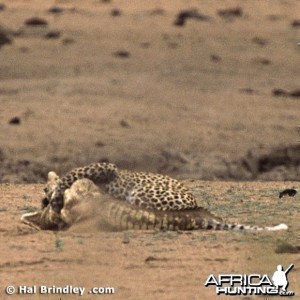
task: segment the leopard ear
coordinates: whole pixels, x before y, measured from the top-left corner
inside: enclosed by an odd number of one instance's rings
[[[54,171],[50,171],[48,174],[48,182],[54,182],[58,180],[59,178],[59,177]]]

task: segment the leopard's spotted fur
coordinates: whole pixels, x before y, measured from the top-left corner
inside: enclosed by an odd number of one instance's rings
[[[46,197],[43,201],[43,207],[45,207],[50,203],[54,210],[59,213],[63,206],[63,193],[68,188],[78,179],[86,178],[91,180],[105,192],[117,199],[126,201],[139,207],[145,209],[152,209],[165,211],[169,210],[174,211],[189,209],[193,209],[197,207],[197,203],[194,196],[183,184],[176,180],[164,175],[141,172],[132,172],[125,170],[118,170],[114,164],[108,163],[97,163],[84,167],[74,169],[63,177],[45,188]]]
[[[120,229],[136,229],[134,228],[181,230],[210,229],[239,230],[280,230],[287,229],[287,225],[283,224],[272,227],[247,226],[240,224],[227,224],[203,208],[198,206],[194,195],[182,184],[176,180],[164,175],[140,172],[131,172],[124,170],[119,171],[114,164],[106,163],[99,163],[75,169],[60,179],[54,172],[49,172],[47,185],[44,189],[46,196],[42,201],[42,211],[22,215],[22,222],[43,229],[65,229],[84,216],[79,208],[81,204],[89,203],[88,199],[94,199],[93,193],[89,193],[91,185],[103,192],[94,198],[99,207],[98,214],[101,219]],[[108,200],[105,195],[109,196]]]
[[[121,201],[111,196],[107,193],[103,193],[91,180],[87,179],[75,180],[70,189],[66,189],[63,196],[63,207],[58,214],[49,204],[41,210],[24,214],[21,219],[23,223],[38,229],[49,230],[62,230],[67,229],[74,224],[86,220],[90,221],[94,219],[97,221],[96,226],[98,228],[118,230],[139,229],[170,230],[198,230],[202,229],[225,230],[269,230],[274,231],[287,229],[287,225],[283,224],[271,227],[262,227],[237,224],[228,224],[222,221],[222,219],[215,216],[207,210],[201,207],[197,207],[190,209],[184,209],[175,211],[168,210],[145,209],[136,205],[132,205],[126,201]],[[53,172],[49,172],[48,177],[48,188],[55,188],[60,180],[58,176]]]

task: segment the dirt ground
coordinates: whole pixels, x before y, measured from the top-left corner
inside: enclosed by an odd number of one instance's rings
[[[209,273],[273,273],[278,264],[296,266],[289,274],[290,289],[299,293],[299,253],[285,253],[299,251],[299,193],[294,197],[278,199],[278,193],[286,187],[299,189],[300,167],[300,89],[299,82],[300,2],[295,0],[286,1],[218,0],[169,0],[165,1],[75,0],[3,0],[0,4],[0,196],[1,229],[0,258],[1,299],[16,298],[2,293],[7,285],[83,286],[87,289],[99,286],[116,288],[112,299],[213,299],[222,297],[216,296],[213,287],[203,287]],[[20,214],[38,208],[47,172],[54,169],[60,175],[74,167],[101,161],[114,162],[120,168],[158,172],[182,179],[190,179],[188,183],[204,205],[217,214],[232,221],[264,225],[286,223],[291,227],[287,232],[266,233],[214,232],[175,233],[117,232],[100,232],[84,226],[59,233],[34,231],[19,222]],[[75,295],[35,295],[22,296],[29,299],[73,299]],[[85,292],[84,299],[97,299],[104,295],[89,295]],[[249,300],[255,296],[243,296]]]
[[[223,231],[168,232],[139,231],[111,232],[101,231],[92,223],[87,222],[76,225],[65,232],[38,231],[20,223],[19,218],[23,213],[37,209],[42,195],[42,185],[1,185],[1,192],[5,199],[1,206],[0,249],[0,267],[1,289],[12,284],[16,289],[20,286],[32,286],[63,287],[68,285],[87,288],[81,299],[100,299],[102,295],[91,295],[87,292],[94,287],[114,287],[115,293],[106,298],[117,299],[225,299],[229,296],[217,296],[213,286],[205,287],[204,285],[210,274],[267,274],[271,277],[279,264],[287,268],[292,262],[295,266],[288,276],[290,282],[289,290],[296,292],[295,298],[299,298],[300,284],[300,259],[299,222],[300,202],[299,192],[295,197],[278,197],[279,191],[287,187],[294,186],[299,190],[299,182],[274,183],[276,182],[252,183],[190,181],[186,183],[199,199],[199,203],[213,212],[231,222],[240,222],[265,226],[286,223],[289,227],[288,231],[270,232],[234,232]],[[39,294],[6,296],[1,290],[1,299],[17,299],[22,297],[30,299],[75,299],[76,295],[56,294]],[[257,296],[238,296],[237,299],[262,299]]]

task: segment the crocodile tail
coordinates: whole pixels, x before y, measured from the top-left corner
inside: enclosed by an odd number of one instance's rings
[[[196,209],[176,211],[168,211],[150,210],[136,207],[128,203],[117,200],[110,199],[101,203],[100,219],[120,230],[140,229],[175,230],[190,230],[205,229],[210,226],[217,226],[217,224],[221,224],[221,219],[215,217],[205,209],[200,207]]]
[[[157,211],[139,208],[125,202],[109,199],[102,202],[101,219],[115,228],[119,230],[142,229],[171,230],[169,231],[178,230],[244,230],[255,231],[266,230],[270,231],[285,230],[287,229],[287,225],[283,224],[271,227],[262,227],[239,224],[227,224],[222,221],[222,219],[215,216],[207,210],[201,207],[195,209],[175,211]]]

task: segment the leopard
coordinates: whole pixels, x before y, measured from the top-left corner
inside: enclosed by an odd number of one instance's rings
[[[46,196],[42,201],[42,208],[45,208],[49,203],[58,214],[63,207],[63,195],[65,190],[71,187],[74,182],[84,178],[89,179],[95,183],[101,190],[117,199],[125,201],[144,209],[149,209],[167,211],[175,211],[189,209],[194,209],[198,206],[196,198],[181,182],[166,175],[143,172],[134,172],[127,170],[119,170],[115,164],[109,163],[94,163],[84,167],[75,168],[61,178],[57,176],[55,180],[51,180],[44,190]]]
[[[274,226],[262,227],[255,225],[233,224],[227,223],[198,204],[196,198],[187,187],[177,180],[166,175],[143,172],[134,172],[127,170],[119,170],[115,164],[109,163],[94,163],[87,166],[73,169],[61,178],[54,171],[48,172],[48,181],[44,189],[45,196],[42,200],[42,210],[25,214],[20,218],[23,223],[40,229],[51,230],[59,230],[69,228],[77,220],[82,218],[82,210],[77,209],[91,200],[99,205],[97,212],[99,218],[105,220],[111,225],[121,230],[134,229],[185,230],[211,229],[216,230],[259,230],[276,231],[289,229],[285,223]],[[96,194],[90,191],[93,186],[99,190]]]

